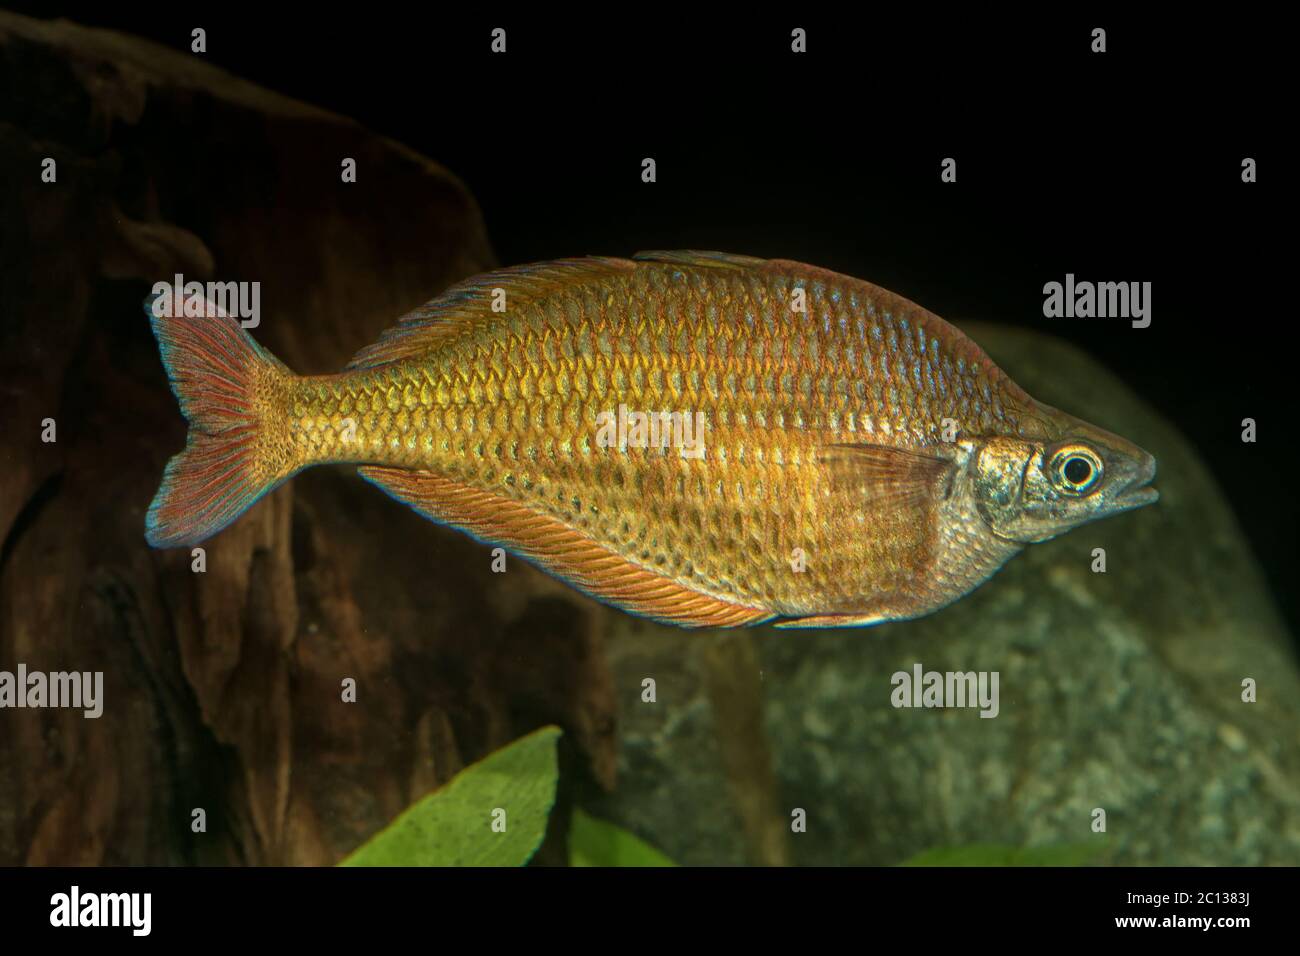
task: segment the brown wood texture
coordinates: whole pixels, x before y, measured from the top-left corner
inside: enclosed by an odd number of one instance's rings
[[[251,333],[297,373],[336,371],[398,315],[494,261],[477,205],[446,169],[345,119],[252,86],[185,54],[112,33],[0,15],[0,445],[0,669],[104,671],[104,716],[57,709],[0,711],[0,864],[332,864],[416,799],[470,762],[545,722],[563,726],[566,768],[610,788],[615,766],[614,691],[596,621],[604,611],[513,558],[506,574],[492,574],[487,547],[421,519],[344,469],[317,469],[291,481],[206,545],[206,572],[194,573],[189,552],[153,552],[144,541],[144,516],[168,457],[183,448],[185,429],[140,305],[153,283],[173,277],[261,282],[261,325]],[[339,181],[343,157],[357,160],[357,183]],[[39,179],[44,158],[56,160],[57,182]],[[357,682],[357,703],[341,700],[346,677]],[[55,419],[57,441],[40,440],[46,418]],[[197,808],[206,811],[206,833],[190,826]]]

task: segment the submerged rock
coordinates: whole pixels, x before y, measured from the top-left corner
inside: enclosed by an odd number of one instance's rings
[[[621,703],[622,750],[618,792],[588,800],[591,811],[624,824],[683,863],[895,864],[927,848],[993,843],[1026,846],[1094,843],[1103,864],[1300,864],[1300,681],[1292,645],[1230,508],[1195,450],[1130,389],[1075,347],[1045,335],[995,326],[969,325],[968,332],[1030,394],[1130,438],[1159,458],[1159,504],[1089,525],[1027,550],[978,591],[932,617],[862,630],[792,632],[763,628],[747,634],[681,632],[609,613],[609,649]],[[732,645],[737,667],[755,666],[761,677],[761,712],[775,785],[768,804],[786,843],[778,854],[758,842],[737,795],[763,785],[763,773],[727,778],[730,723],[717,727],[718,700],[706,676]],[[891,675],[919,664],[927,671],[998,671],[1000,712],[983,720],[975,709],[902,709],[891,706]],[[656,704],[641,701],[645,677],[656,678]],[[1243,680],[1257,681],[1258,702],[1243,702]],[[806,832],[790,832],[795,809],[806,811]],[[1106,573],[1092,571],[1096,548],[1105,550]],[[1093,832],[1097,809],[1105,810],[1105,833]]]

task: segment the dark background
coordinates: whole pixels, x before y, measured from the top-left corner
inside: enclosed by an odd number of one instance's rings
[[[186,50],[195,25],[207,29],[207,60],[255,82],[350,117],[441,162],[464,180],[480,204],[502,264],[587,254],[627,255],[644,248],[702,248],[801,260],[874,281],[950,319],[985,319],[1048,330],[1090,351],[1181,428],[1207,459],[1253,543],[1294,634],[1300,633],[1300,602],[1295,594],[1294,400],[1292,207],[1280,131],[1294,124],[1294,108],[1282,102],[1285,30],[1252,12],[1171,23],[1100,11],[1078,16],[949,14],[927,9],[913,21],[806,7],[723,17],[698,7],[602,6],[599,13],[551,5],[549,17],[501,11],[474,17],[436,7],[203,8],[17,5],[22,12],[118,29]],[[1043,284],[1071,273],[1094,280],[1152,282],[1153,325],[1135,330],[1124,320],[1048,320],[1042,316]],[[941,184],[938,165],[948,155],[958,160],[958,182]],[[491,28],[508,30],[507,55],[489,53]],[[809,53],[790,53],[790,29],[807,29]],[[1108,29],[1108,53],[1089,52],[1093,26]],[[1260,182],[1241,183],[1241,159],[1257,159]],[[1258,421],[1258,444],[1239,440],[1244,417]],[[658,182],[640,182],[643,157],[656,158]]]

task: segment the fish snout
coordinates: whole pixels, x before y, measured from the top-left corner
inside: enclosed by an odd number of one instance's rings
[[[1112,500],[1117,510],[1127,510],[1155,503],[1159,498],[1159,491],[1150,485],[1157,473],[1157,462],[1154,456],[1135,447],[1136,453],[1133,457],[1131,465],[1125,469]]]

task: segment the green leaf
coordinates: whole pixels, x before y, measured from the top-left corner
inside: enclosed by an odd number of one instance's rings
[[[569,830],[569,861],[571,866],[662,867],[675,866],[674,862],[658,850],[628,831],[614,824],[594,818],[579,809],[575,809]]]
[[[974,844],[966,846],[934,848],[920,853],[901,863],[902,866],[1081,866],[1090,862],[1105,849],[1099,842],[1024,847],[992,844]]]
[[[529,734],[463,770],[442,787],[420,799],[339,865],[351,866],[521,866],[531,858],[542,841],[554,801],[558,773],[556,743],[562,731],[550,725]],[[505,811],[505,831],[493,830],[494,811]]]

